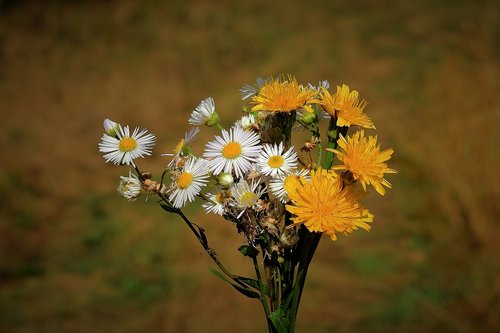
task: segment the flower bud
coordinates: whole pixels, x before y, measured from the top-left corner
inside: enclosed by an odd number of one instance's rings
[[[109,119],[105,119],[103,123],[105,133],[108,135],[113,137],[117,135],[118,127],[119,129],[119,124]]]
[[[219,184],[223,185],[224,186],[229,186],[233,184],[234,183],[234,179],[231,173],[226,173],[224,172],[219,175],[218,180]]]
[[[306,111],[301,114],[299,121],[304,124],[307,125],[309,125],[317,122],[317,116],[315,112],[310,112]]]

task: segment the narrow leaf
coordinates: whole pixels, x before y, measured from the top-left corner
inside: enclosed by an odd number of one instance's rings
[[[257,280],[251,278],[239,276],[235,276],[235,280],[244,284],[255,289],[260,291],[260,288]],[[267,284],[263,284],[264,294],[267,296],[269,296],[269,287]]]
[[[215,268],[209,267],[210,272],[211,272],[216,276],[226,282],[230,284],[237,290],[242,294],[250,298],[260,298],[260,294],[252,290],[243,287],[239,285],[234,283],[217,270]]]
[[[174,208],[174,207],[163,202],[160,202],[160,204],[161,208],[167,211],[168,212],[173,213],[177,213],[178,209]]]

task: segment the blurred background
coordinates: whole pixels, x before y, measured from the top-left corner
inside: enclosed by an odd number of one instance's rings
[[[97,149],[104,117],[133,126],[145,127],[158,136],[154,157],[140,162],[141,169],[159,172],[166,162],[159,154],[171,151],[188,128],[187,117],[201,99],[213,95],[223,123],[229,125],[241,115],[240,86],[258,78],[290,72],[302,83],[328,80],[334,86],[345,82],[369,102],[367,112],[374,121],[383,148],[394,147],[395,153],[389,165],[400,172],[387,177],[394,186],[385,197],[371,195],[366,203],[376,218],[371,232],[358,232],[334,242],[324,238],[312,263],[297,323],[297,332],[498,332],[500,328],[499,156],[500,84],[500,4],[496,0],[350,1],[303,1],[294,3],[275,1],[0,1],[0,108],[2,117],[0,187],[0,332],[263,332],[267,329],[259,302],[246,299],[207,271],[212,263],[179,218],[162,213],[153,200],[129,203],[116,193],[118,176],[127,174],[127,168],[106,164]],[[236,251],[242,240],[231,225],[192,206],[185,213],[206,229],[211,243],[226,264],[237,274],[252,274],[251,266]],[[204,129],[197,141],[199,154],[205,141],[216,135],[216,129]]]

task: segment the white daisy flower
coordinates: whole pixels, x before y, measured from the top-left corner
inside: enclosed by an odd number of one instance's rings
[[[119,184],[117,190],[122,196],[128,200],[132,201],[136,200],[139,195],[141,194],[142,186],[141,182],[135,174],[132,174],[129,170],[129,177],[120,176]]]
[[[259,76],[256,80],[256,84],[254,85],[247,84],[243,85],[239,90],[243,101],[244,100],[253,96],[257,94],[260,89],[269,79],[269,78],[264,79],[260,77]]]
[[[254,127],[257,122],[255,116],[251,114],[244,116],[234,124],[234,127],[242,128],[243,130],[248,131],[253,131]]]
[[[206,213],[212,213],[217,214],[222,216],[224,214],[225,208],[224,204],[231,195],[231,191],[221,191],[223,192],[213,193],[209,193],[205,196],[210,200],[202,205]]]
[[[258,134],[251,132],[247,132],[240,128],[232,128],[228,131],[222,130],[222,137],[216,136],[214,141],[207,143],[203,156],[209,160],[209,168],[216,176],[222,172],[230,173],[233,172],[238,177],[242,177],[245,172],[251,169],[251,163],[255,161],[261,150],[260,139]]]
[[[270,180],[269,184],[269,188],[272,194],[282,202],[285,203],[289,200],[287,192],[285,189],[285,183],[294,177],[304,177],[309,180],[309,169],[302,169],[300,170],[295,170],[288,174],[281,175],[275,178]]]
[[[170,192],[169,199],[173,204],[174,207],[179,208],[183,207],[188,202],[192,202],[196,196],[201,192],[201,187],[206,186],[209,176],[209,171],[207,161],[201,158],[197,158],[192,156],[187,159],[183,168],[178,173],[174,175]]]
[[[256,189],[260,184],[260,180],[254,181],[249,185],[247,181],[241,180],[240,182],[234,185],[231,189],[234,199],[233,205],[238,208],[242,210],[239,214],[237,218],[241,217],[247,208],[254,208],[258,207],[258,201],[261,196],[267,191],[267,187],[263,187],[258,190]]]
[[[291,170],[297,166],[297,161],[298,157],[294,150],[292,145],[285,153],[283,142],[280,142],[279,146],[276,144],[272,145],[268,144],[265,144],[258,158],[257,163],[260,169],[261,173],[267,176],[275,177],[289,173]]]
[[[144,157],[144,155],[151,155],[156,139],[154,135],[150,133],[148,135],[146,129],[139,130],[137,126],[131,136],[130,131],[128,126],[123,127],[118,124],[118,131],[116,131],[116,137],[110,136],[106,134],[103,135],[99,144],[99,151],[105,153],[104,157],[107,163],[110,161],[116,165],[125,164],[130,165],[134,165],[133,160],[139,157]]]
[[[189,119],[189,123],[193,125],[200,125],[215,126],[219,121],[218,115],[215,111],[215,103],[213,97],[208,97],[200,102],[200,103],[191,114]]]

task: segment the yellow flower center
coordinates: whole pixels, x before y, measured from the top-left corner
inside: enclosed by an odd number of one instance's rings
[[[188,172],[183,172],[178,178],[177,182],[177,186],[181,189],[184,189],[190,186],[192,182],[193,178],[192,174]]]
[[[240,144],[236,142],[231,142],[227,144],[223,147],[222,154],[226,159],[232,159],[236,158],[240,156],[242,152],[242,148]]]
[[[124,137],[126,138],[122,138],[119,143],[119,150],[123,152],[129,152],[137,148],[137,142],[135,139],[128,137]]]
[[[272,168],[281,168],[279,167],[283,166],[284,162],[285,161],[283,157],[278,155],[279,156],[273,156],[269,158],[268,162],[268,166]]]
[[[257,196],[255,193],[251,192],[247,192],[241,196],[240,203],[244,206],[249,207],[253,206],[256,202],[257,200]]]

